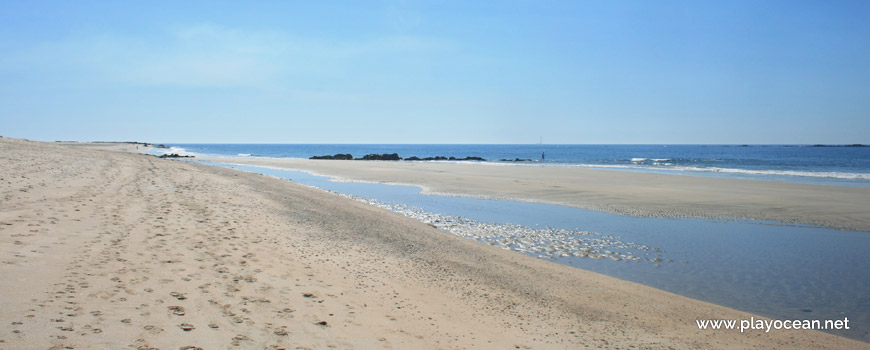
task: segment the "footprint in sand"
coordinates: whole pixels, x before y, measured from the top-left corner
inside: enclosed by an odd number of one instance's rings
[[[174,315],[181,316],[185,315],[185,309],[181,306],[169,306],[168,308]]]

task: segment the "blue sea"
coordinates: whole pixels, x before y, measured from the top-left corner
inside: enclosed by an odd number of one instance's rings
[[[820,147],[809,145],[549,145],[545,144],[523,145],[479,145],[355,144],[167,144],[170,148],[161,152],[208,156],[302,158],[321,155],[350,154],[357,158],[370,154],[398,153],[401,158],[416,156],[421,158],[441,156],[458,158],[479,157],[486,159],[485,164],[528,166],[576,167],[695,176],[717,177],[863,187],[870,187],[870,147]]]

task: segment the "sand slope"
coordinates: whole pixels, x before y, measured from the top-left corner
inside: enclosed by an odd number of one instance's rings
[[[178,349],[190,346],[206,349],[263,348],[310,349],[333,348],[520,348],[547,349],[619,347],[656,348],[870,348],[868,344],[813,331],[775,331],[770,334],[696,330],[695,318],[739,319],[751,315],[686,298],[636,284],[523,256],[451,235],[392,213],[282,180],[230,170],[130,154],[0,138],[0,339],[0,349],[93,348]]]

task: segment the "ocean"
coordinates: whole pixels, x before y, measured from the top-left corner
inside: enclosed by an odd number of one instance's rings
[[[361,159],[366,154],[398,153],[401,158],[420,157],[480,157],[487,160],[482,164],[494,165],[576,167],[695,176],[716,177],[862,187],[870,187],[870,147],[819,146],[807,145],[559,145],[537,144],[528,145],[392,144],[166,144],[170,149],[157,149],[156,153],[176,153],[188,155],[246,157],[307,158],[320,155],[349,154]]]

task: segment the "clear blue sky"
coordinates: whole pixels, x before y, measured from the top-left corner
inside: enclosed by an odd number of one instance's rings
[[[870,143],[870,1],[431,1],[337,2],[315,1],[6,1],[0,2],[0,135],[41,140],[131,140],[161,142],[335,143],[536,143],[542,135],[544,143]]]

